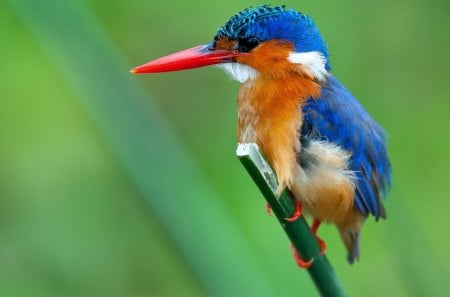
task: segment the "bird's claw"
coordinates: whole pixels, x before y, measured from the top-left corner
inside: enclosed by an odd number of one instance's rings
[[[266,203],[265,207],[266,213],[269,215],[267,216],[273,217],[273,215],[270,204],[268,203]]]
[[[291,217],[285,218],[284,219],[289,222],[293,222],[297,220],[302,214],[302,207],[301,203],[294,198],[292,198],[295,205],[295,208],[293,214],[292,213]]]
[[[316,235],[316,239],[320,248],[319,256],[320,255],[324,255],[327,249],[327,247],[325,241],[324,241]]]
[[[320,250],[317,256],[312,257],[311,259],[307,261],[302,258],[299,254],[295,247],[291,243],[291,249],[293,253],[294,260],[295,260],[297,265],[301,268],[306,269],[310,268],[313,263],[318,256],[321,256],[325,254],[326,250],[326,244],[323,240],[316,236],[317,241],[320,248]]]
[[[313,263],[315,259],[316,258],[311,258],[311,259],[307,261],[303,260],[296,249],[293,244],[291,244],[291,248],[293,255],[294,258],[299,268],[307,269],[310,268]]]
[[[315,236],[317,241],[320,248],[320,255],[321,255],[325,254],[326,250],[327,249],[326,244],[317,234],[318,229],[321,224],[321,222],[319,219],[315,218],[311,227],[311,230],[314,235]]]
[[[321,223],[321,221],[317,219],[314,219],[313,224],[311,228],[311,230],[314,235],[315,236],[320,249],[319,253],[314,258],[313,256],[310,260],[306,261],[302,259],[295,247],[291,244],[291,249],[293,253],[294,258],[297,264],[300,268],[308,269],[313,263],[316,258],[325,254],[327,248],[326,243],[322,239],[317,236],[317,230]]]

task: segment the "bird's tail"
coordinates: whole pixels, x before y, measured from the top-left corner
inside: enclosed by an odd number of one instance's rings
[[[361,227],[357,228],[357,230],[353,229],[340,227],[338,226],[341,238],[343,241],[348,251],[347,261],[351,264],[356,260],[359,260],[360,252],[360,241]]]
[[[342,221],[335,223],[340,233],[341,238],[345,245],[347,249],[348,253],[347,260],[351,265],[355,260],[359,260],[360,252],[360,241],[361,229],[364,222],[366,218],[360,214],[356,208],[352,208],[350,210]]]

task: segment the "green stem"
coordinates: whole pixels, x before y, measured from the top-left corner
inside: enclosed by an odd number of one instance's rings
[[[347,296],[341,283],[327,259],[325,255],[319,255],[320,248],[306,221],[303,216],[293,222],[287,222],[285,218],[290,217],[295,209],[295,206],[288,191],[284,190],[278,199],[275,193],[278,185],[275,173],[260,153],[257,145],[253,143],[249,144],[239,144],[236,154],[268,202],[281,225],[296,249],[305,260],[316,258],[308,271],[316,286],[321,296]]]

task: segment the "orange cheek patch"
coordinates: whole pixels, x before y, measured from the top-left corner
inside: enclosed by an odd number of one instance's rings
[[[300,72],[300,70],[293,64],[289,62],[288,58],[290,53],[294,51],[294,46],[291,42],[280,40],[270,40],[262,43],[250,52],[249,55],[243,56],[236,58],[237,62],[251,66],[259,72],[266,75],[278,77]]]
[[[234,48],[236,44],[236,41],[228,39],[229,38],[223,37],[222,37],[215,42],[215,49],[220,50],[224,50],[233,51]]]

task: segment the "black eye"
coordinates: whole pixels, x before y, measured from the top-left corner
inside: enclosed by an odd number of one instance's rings
[[[259,40],[255,38],[247,38],[243,39],[240,39],[238,43],[238,50],[241,52],[249,52],[254,48],[260,44]]]

